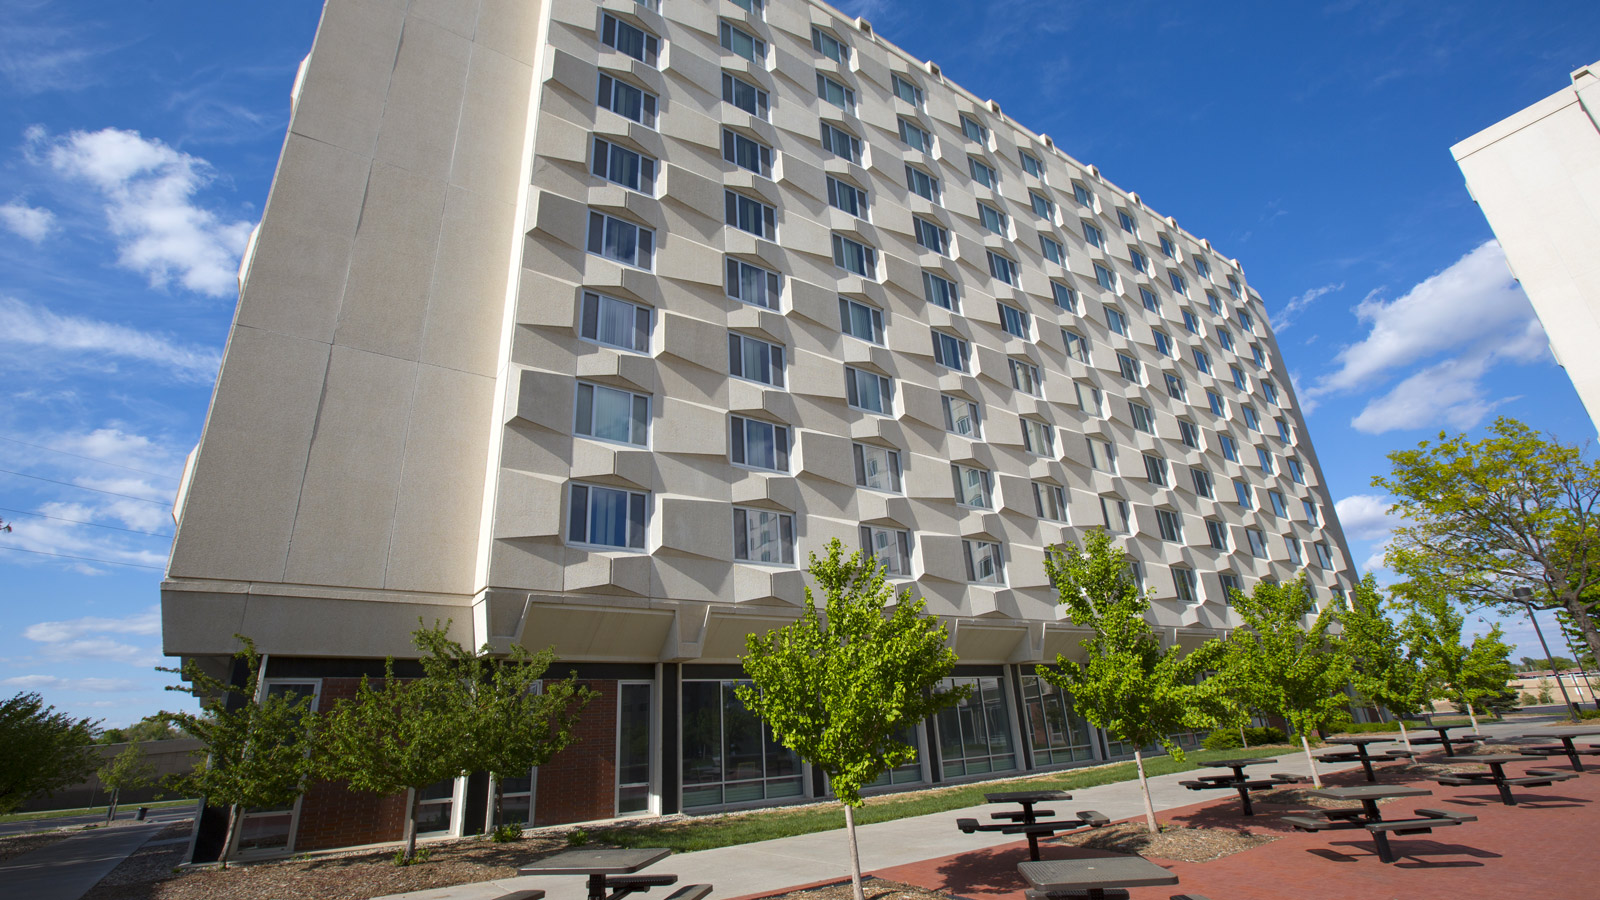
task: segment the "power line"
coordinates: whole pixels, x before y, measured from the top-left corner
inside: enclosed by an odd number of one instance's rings
[[[123,469],[141,474],[174,480],[178,480],[179,476],[169,473],[157,473],[111,462],[103,459],[77,454],[51,447],[28,442],[0,435],[0,440],[73,457]]]
[[[99,489],[15,471],[0,469],[0,473],[9,474],[30,478],[46,482],[109,495],[165,506],[170,505],[170,501],[158,500]]]
[[[67,559],[142,568],[161,571],[163,567],[108,560],[102,559],[53,553],[14,547],[0,546],[0,550],[29,553]]]
[[[103,528],[141,535],[160,537],[171,537],[172,533],[158,533],[124,528],[103,524],[50,515],[29,511],[0,507],[0,511],[3,511],[83,525]]]

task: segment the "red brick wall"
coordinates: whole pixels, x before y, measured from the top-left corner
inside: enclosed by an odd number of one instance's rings
[[[296,851],[307,851],[401,840],[404,836],[405,794],[379,795],[350,789],[345,782],[315,781],[303,797],[295,844]],[[360,678],[323,678],[319,710],[328,711],[338,699],[354,698]]]
[[[579,682],[599,693],[583,711],[575,729],[575,741],[539,769],[536,786],[535,809],[535,824],[541,826],[610,818],[615,815],[615,784],[618,683],[612,680]]]

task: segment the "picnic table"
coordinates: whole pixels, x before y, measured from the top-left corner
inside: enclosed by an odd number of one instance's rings
[[[1390,833],[1403,835],[1431,833],[1433,828],[1450,826],[1476,821],[1476,817],[1442,810],[1418,809],[1413,818],[1385,820],[1378,806],[1380,800],[1393,798],[1432,795],[1432,790],[1400,785],[1373,785],[1327,788],[1309,792],[1310,796],[1343,800],[1359,800],[1362,805],[1362,809],[1325,810],[1318,816],[1286,816],[1282,821],[1302,831],[1316,831],[1345,828],[1363,828],[1371,834],[1380,861],[1391,864],[1395,859],[1389,840]]]
[[[587,900],[618,900],[630,894],[676,883],[678,876],[669,874],[638,876],[633,874],[669,856],[672,850],[662,848],[615,849],[598,848],[567,851],[543,858],[520,868],[519,875],[587,875]],[[710,893],[712,885],[686,885],[670,895],[664,900],[700,900]]]
[[[1084,826],[1099,827],[1109,824],[1110,819],[1103,814],[1092,810],[1078,811],[1075,819],[1048,819],[1044,817],[1055,815],[1055,810],[1034,808],[1037,803],[1071,800],[1071,794],[1057,790],[996,792],[985,794],[985,801],[996,804],[1013,803],[1021,806],[1021,810],[1004,810],[990,815],[1001,822],[983,825],[973,818],[957,818],[957,827],[966,834],[982,831],[1024,835],[1028,841],[1030,860],[1040,860],[1038,838],[1052,836],[1058,832],[1073,830]]]
[[[1529,762],[1533,758],[1520,754],[1490,754],[1469,756],[1446,756],[1443,761],[1454,764],[1482,764],[1489,767],[1490,772],[1468,772],[1436,779],[1440,784],[1455,785],[1493,785],[1497,787],[1501,801],[1506,805],[1517,805],[1511,790],[1512,787],[1547,786],[1555,782],[1576,778],[1576,773],[1565,773],[1542,769],[1529,769],[1524,777],[1508,777],[1503,769],[1505,765],[1514,762]]]
[[[1232,775],[1203,775],[1194,780],[1182,781],[1181,785],[1191,790],[1232,789],[1238,792],[1241,802],[1243,816],[1253,816],[1253,809],[1250,798],[1250,791],[1268,789],[1297,781],[1296,776],[1274,775],[1263,778],[1252,779],[1245,775],[1244,768],[1277,762],[1276,758],[1236,758],[1205,763],[1207,767],[1227,768],[1232,770]]]
[[[1063,896],[1077,895],[1089,900],[1111,900],[1128,897],[1126,888],[1177,884],[1179,879],[1176,874],[1137,855],[1112,857],[1022,862],[1018,866],[1018,872],[1035,888],[1027,892],[1027,900],[1051,900]]]
[[[1576,727],[1578,728],[1553,729],[1521,736],[1527,738],[1555,737],[1560,743],[1556,745],[1538,745],[1517,747],[1520,754],[1547,758],[1562,752],[1567,756],[1575,772],[1585,771],[1580,755],[1600,755],[1600,745],[1590,745],[1588,749],[1578,749],[1575,744],[1575,738],[1591,736],[1600,736],[1600,730],[1592,727]]]
[[[1399,761],[1411,758],[1415,754],[1406,750],[1389,750],[1381,757],[1373,757],[1367,747],[1371,744],[1389,742],[1392,738],[1385,736],[1357,736],[1351,737],[1326,739],[1325,743],[1352,746],[1353,750],[1328,753],[1317,757],[1318,761],[1333,762],[1359,761],[1369,782],[1376,782],[1377,778],[1373,767],[1373,761],[1386,762]]]
[[[1414,730],[1419,732],[1426,731],[1436,731],[1437,737],[1412,737],[1409,742],[1414,746],[1420,744],[1424,745],[1441,744],[1445,756],[1457,755],[1454,744],[1468,744],[1481,742],[1486,739],[1481,735],[1471,734],[1452,737],[1448,733],[1454,729],[1470,727],[1464,724],[1454,725],[1432,725],[1418,726]]]

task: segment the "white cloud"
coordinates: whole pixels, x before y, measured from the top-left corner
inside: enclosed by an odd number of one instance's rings
[[[1310,289],[1290,299],[1278,313],[1270,317],[1275,333],[1280,334],[1292,326],[1295,317],[1319,298],[1343,289],[1344,283],[1335,284],[1331,283]]]
[[[75,354],[90,353],[158,364],[173,370],[179,377],[192,381],[207,381],[214,377],[220,362],[220,353],[209,348],[181,344],[166,336],[104,321],[74,316],[64,316],[10,297],[0,296],[0,344],[22,344]]]
[[[96,617],[83,617],[69,620],[41,622],[27,627],[24,632],[25,637],[36,642],[51,643],[70,640],[89,635],[108,633],[140,635],[155,635],[160,633],[160,619],[159,608],[154,606],[136,614],[120,618]]]
[[[1479,379],[1487,371],[1488,357],[1478,356],[1448,360],[1426,368],[1404,379],[1388,392],[1369,402],[1351,422],[1353,429],[1368,434],[1380,434],[1388,431],[1429,427],[1442,423],[1453,429],[1466,430],[1476,425],[1505,400],[1489,400]]]
[[[46,675],[26,675],[0,679],[0,686],[27,691],[71,691],[92,693],[113,692],[132,692],[149,690],[150,684],[136,682],[130,679],[89,677],[81,678],[68,678]]]
[[[36,245],[42,242],[55,227],[55,215],[50,209],[31,207],[19,201],[13,201],[0,207],[0,225]]]
[[[28,132],[29,140],[58,173],[90,183],[103,196],[110,233],[118,240],[119,265],[146,276],[153,288],[176,282],[186,289],[210,296],[225,296],[236,290],[237,265],[253,224],[246,221],[224,221],[218,214],[195,204],[194,196],[213,179],[209,162],[178,150],[157,139],[148,139],[133,131],[107,128],[94,132],[77,131],[53,140],[35,128]]]
[[[1341,525],[1347,536],[1359,540],[1379,539],[1387,536],[1396,523],[1388,517],[1388,510],[1392,502],[1387,498],[1374,495],[1357,494],[1343,498],[1335,503],[1335,511]]]

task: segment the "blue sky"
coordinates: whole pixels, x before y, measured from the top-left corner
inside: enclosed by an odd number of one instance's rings
[[[1574,442],[1596,435],[1465,189],[1448,147],[1567,84],[1570,70],[1600,58],[1600,4],[1580,3],[1083,4],[1056,2],[867,2],[841,3],[890,39],[1040,133],[1241,263],[1268,305],[1358,564],[1378,554],[1388,526],[1370,476],[1386,470],[1385,454],[1446,429],[1474,429],[1501,413]],[[186,698],[161,692],[157,591],[172,528],[169,506],[185,456],[197,440],[234,305],[237,257],[265,199],[285,129],[293,74],[313,39],[320,3],[145,3],[0,1],[0,370],[0,514],[15,530],[0,536],[0,695],[37,689],[60,708],[122,724]],[[1506,623],[1522,655],[1538,655],[1525,619]]]

